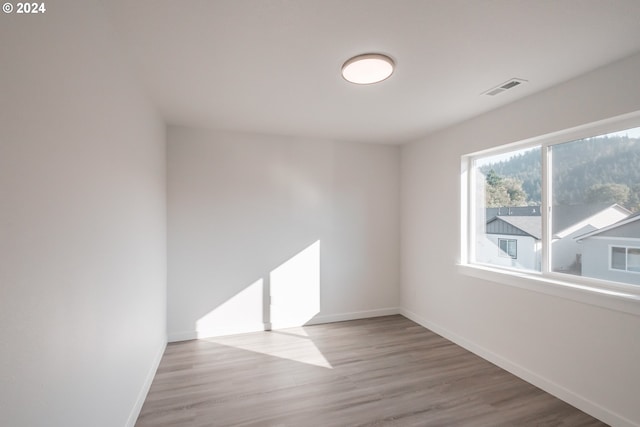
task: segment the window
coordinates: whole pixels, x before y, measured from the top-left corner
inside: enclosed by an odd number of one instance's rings
[[[540,146],[494,155],[483,156],[473,159],[475,174],[475,243],[474,250],[476,262],[490,265],[522,270],[540,271],[541,250],[540,245],[542,225],[540,213],[540,177],[542,172],[540,158]],[[520,244],[520,254],[517,253],[518,240]]]
[[[640,272],[640,248],[624,247],[611,246],[611,269],[633,272]]]
[[[640,167],[640,112],[629,117],[559,133],[463,157],[464,220],[463,265],[491,267],[491,272],[512,275],[511,270],[520,273],[517,277],[586,285],[591,289],[625,289],[640,297],[640,275],[631,275],[627,272],[640,272]]]
[[[499,247],[501,256],[507,256],[514,259],[517,259],[517,240],[513,239],[498,239]]]
[[[611,250],[611,268],[618,270],[626,270],[626,248],[612,247]]]

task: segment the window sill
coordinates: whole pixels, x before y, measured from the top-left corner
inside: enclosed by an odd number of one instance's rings
[[[545,276],[541,274],[521,272],[496,268],[480,265],[458,264],[458,270],[461,274],[485,280],[545,294],[595,306],[640,316],[640,288],[637,292],[618,289],[614,289],[616,285],[611,286],[611,289],[588,284],[579,283]]]

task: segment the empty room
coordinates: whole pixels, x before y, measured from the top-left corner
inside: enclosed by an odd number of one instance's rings
[[[640,1],[634,0],[57,0],[27,3],[5,0],[0,23],[0,425],[9,427],[404,426],[640,426]]]

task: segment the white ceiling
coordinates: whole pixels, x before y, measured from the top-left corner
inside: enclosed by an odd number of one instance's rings
[[[402,143],[490,110],[640,51],[640,0],[208,0],[104,0],[123,43],[149,95],[169,123],[230,130],[379,143]],[[398,65],[393,77],[377,85],[359,86],[345,82],[340,75],[342,63],[353,55],[372,52],[388,53]],[[481,93],[514,77],[526,79],[529,83],[492,98]]]

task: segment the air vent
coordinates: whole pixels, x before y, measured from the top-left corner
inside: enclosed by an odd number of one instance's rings
[[[492,88],[482,94],[485,95],[494,96],[513,88],[523,84],[527,82],[526,80],[514,78],[496,87]]]

